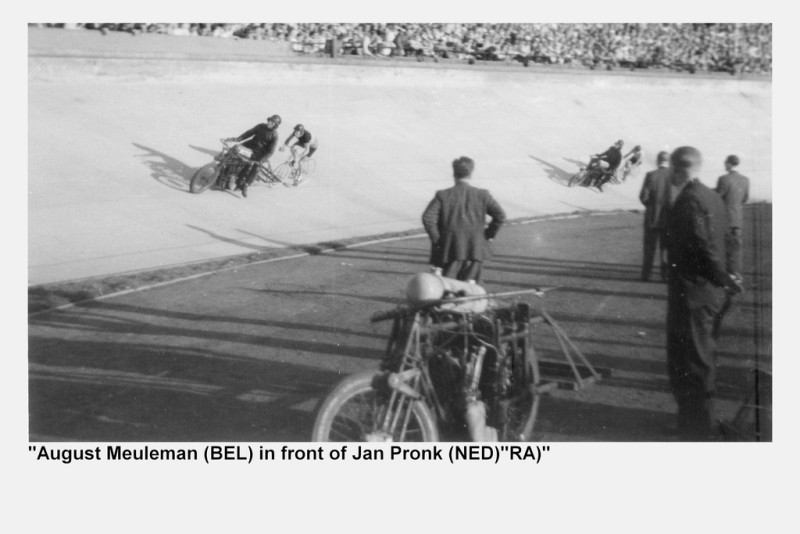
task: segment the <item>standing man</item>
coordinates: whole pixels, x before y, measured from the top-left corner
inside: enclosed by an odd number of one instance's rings
[[[431,249],[430,262],[434,267],[441,268],[444,276],[464,281],[480,282],[483,261],[491,256],[490,243],[494,238],[506,218],[504,211],[487,190],[476,188],[469,184],[474,168],[474,161],[467,157],[460,157],[452,162],[455,185],[448,189],[438,191],[423,213],[422,219],[423,225],[431,240]],[[486,224],[487,215],[491,218],[490,223]]]
[[[649,281],[657,244],[659,249],[659,260],[661,280],[666,282],[666,251],[665,242],[662,235],[665,224],[666,216],[670,203],[670,187],[669,152],[662,151],[657,154],[657,169],[649,172],[645,176],[639,196],[641,203],[645,206],[644,223],[643,256],[641,275],[641,281]]]
[[[738,173],[736,169],[740,163],[739,156],[729,154],[724,163],[727,174],[719,177],[715,191],[721,196],[726,206],[730,220],[729,239],[729,259],[728,270],[741,278],[742,268],[742,247],[743,205],[747,202],[749,194],[749,178]]]
[[[670,269],[668,280],[667,340],[667,360],[670,385],[678,406],[678,431],[681,438],[688,441],[706,441],[715,439],[713,416],[716,368],[713,330],[715,319],[723,305],[727,290],[733,292],[739,290],[726,268],[726,235],[729,227],[727,211],[719,195],[701,183],[698,178],[702,160],[700,152],[694,147],[684,146],[675,150],[670,157],[672,184],[683,187],[669,213],[665,231]]]

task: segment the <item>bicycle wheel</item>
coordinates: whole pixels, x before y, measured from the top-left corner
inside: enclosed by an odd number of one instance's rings
[[[192,193],[199,194],[211,187],[216,181],[218,177],[220,169],[216,162],[211,162],[202,167],[195,172],[190,182],[190,190]]]
[[[316,160],[312,158],[304,158],[300,163],[300,169],[302,174],[308,176],[314,173],[316,166]]]
[[[312,441],[347,441],[362,442],[383,440],[379,431],[380,424],[386,414],[389,395],[388,386],[380,387],[380,383],[385,383],[385,375],[374,371],[367,371],[350,376],[337,385],[327,397],[318,410],[312,433]],[[391,436],[385,436],[391,441],[426,442],[440,440],[434,416],[426,404],[420,401],[411,401],[410,411],[405,433],[401,433],[399,429]]]
[[[573,187],[573,186],[582,184],[587,177],[588,171],[584,170],[581,170],[570,178],[568,185],[569,187]]]
[[[292,186],[294,181],[295,175],[297,169],[289,165],[288,162],[284,162],[275,169],[274,174],[280,181],[284,185],[288,187]]]

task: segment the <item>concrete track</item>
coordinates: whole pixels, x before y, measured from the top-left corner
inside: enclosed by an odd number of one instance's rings
[[[740,154],[744,172],[753,178],[753,199],[771,201],[771,82],[754,80],[591,73],[583,70],[534,70],[505,66],[468,69],[402,62],[284,62],[258,48],[257,43],[142,35],[138,36],[32,29],[29,33],[29,233],[28,282],[35,285],[192,262],[262,249],[418,228],[420,213],[435,190],[451,184],[449,161],[463,153],[477,160],[476,185],[489,188],[513,217],[601,209],[637,209],[641,176],[601,194],[585,189],[567,189],[564,182],[588,157],[619,138],[646,148],[645,168],[652,167],[656,151],[684,144],[698,145],[707,158],[704,180],[713,185],[727,153]],[[297,189],[253,190],[249,198],[213,191],[198,195],[188,194],[187,183],[196,168],[209,161],[219,147],[219,137],[237,135],[276,111],[284,117],[281,137],[288,135],[290,125],[301,121],[320,138],[317,172],[306,186]]]
[[[428,240],[419,237],[238,269],[145,291],[38,314],[29,318],[29,380],[30,440],[40,441],[309,441],[314,409],[327,390],[349,373],[378,368],[390,325],[368,323],[373,312],[389,310],[402,300],[405,280],[426,267]],[[582,391],[557,391],[544,400],[536,436],[544,441],[670,441],[675,408],[666,378],[665,359],[666,286],[658,282],[639,283],[641,215],[626,213],[538,222],[504,228],[496,242],[495,258],[487,265],[486,289],[497,292],[543,287],[558,287],[546,296],[546,306],[594,365],[609,369],[612,376]],[[772,364],[771,207],[765,204],[748,210],[745,263],[749,292],[737,300],[725,324],[719,354],[719,416],[730,419],[747,393],[753,390],[754,367]],[[552,335],[537,325],[535,347],[540,357],[563,362]]]

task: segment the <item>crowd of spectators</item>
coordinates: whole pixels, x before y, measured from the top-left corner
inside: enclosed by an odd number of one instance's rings
[[[338,54],[380,57],[412,57],[420,60],[517,61],[527,66],[532,63],[584,66],[590,68],[662,68],[692,72],[707,71],[738,73],[772,73],[772,24],[662,23],[522,24],[411,23],[407,24],[380,23],[216,24],[185,24],[81,24],[72,26],[103,31],[151,32],[175,35],[191,35],[249,39],[263,39],[288,42],[297,54]]]

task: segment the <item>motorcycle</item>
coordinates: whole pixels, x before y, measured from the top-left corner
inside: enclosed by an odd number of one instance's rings
[[[250,150],[226,139],[221,139],[223,148],[213,161],[203,166],[195,172],[190,182],[190,192],[197,194],[201,193],[215,185],[220,189],[230,189],[241,172],[251,165],[258,165],[258,171],[256,175],[256,181],[262,182],[271,187],[283,183],[270,169],[250,159]]]
[[[506,298],[518,299],[524,294],[543,296],[537,289],[494,294],[444,291],[443,298],[400,306],[394,310],[374,315],[371,322],[393,321],[384,358],[378,370],[363,372],[346,378],[333,389],[319,407],[312,433],[312,441],[396,442],[453,440],[462,441],[530,441],[541,397],[546,388],[541,382],[537,359],[533,346],[532,321],[536,315],[536,306],[525,302],[501,305]],[[465,283],[440,277],[446,287]]]

